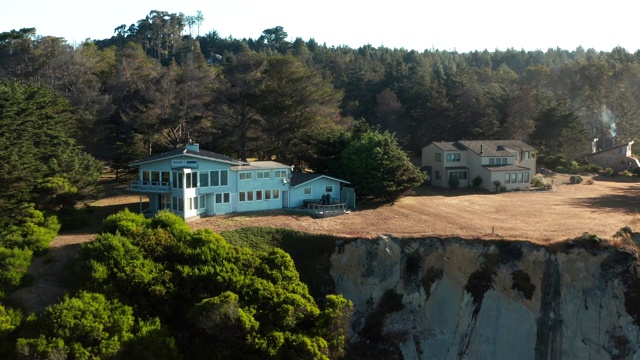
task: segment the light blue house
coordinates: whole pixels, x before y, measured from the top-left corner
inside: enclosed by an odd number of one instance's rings
[[[304,206],[306,202],[320,202],[323,195],[330,194],[333,203],[340,202],[342,185],[349,182],[324,175],[292,172],[292,167],[273,161],[246,162],[222,155],[200,149],[198,144],[190,144],[184,147],[137,161],[129,165],[139,169],[139,178],[131,183],[131,190],[149,196],[149,205],[147,209],[140,209],[147,214],[154,214],[163,209],[169,209],[174,213],[187,219],[238,212],[270,210]]]

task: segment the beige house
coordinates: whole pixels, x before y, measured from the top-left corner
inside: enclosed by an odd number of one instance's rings
[[[474,179],[479,178],[481,188],[492,191],[496,191],[503,187],[507,190],[525,189],[529,186],[536,169],[535,149],[522,141],[516,140],[494,140],[462,141],[451,142],[434,142],[422,149],[422,168],[428,172],[432,186],[449,187],[449,179],[458,178],[460,188],[473,185]],[[497,188],[496,183],[500,184]]]
[[[603,168],[610,168],[616,171],[620,171],[627,170],[631,171],[639,167],[640,167],[640,163],[637,158],[633,157],[631,147],[634,141],[599,151],[595,151],[587,156],[587,159],[590,164],[595,164],[599,165]]]

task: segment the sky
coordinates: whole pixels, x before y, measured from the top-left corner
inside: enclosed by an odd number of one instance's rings
[[[573,50],[580,46],[599,51],[610,51],[619,45],[631,53],[640,49],[635,2],[616,0],[601,1],[545,0],[525,2],[510,0],[460,0],[456,1],[408,0],[379,1],[341,0],[306,1],[302,0],[210,0],[206,1],[184,0],[119,0],[97,1],[61,0],[0,0],[0,32],[35,26],[38,35],[49,35],[65,38],[68,43],[76,45],[87,39],[103,39],[111,37],[116,26],[133,24],[155,10],[194,15],[200,9],[205,19],[199,30],[202,35],[214,30],[223,38],[258,38],[264,30],[280,26],[288,33],[290,42],[299,37],[306,41],[312,38],[320,44],[355,48],[366,45],[413,50],[444,50],[461,52],[513,49],[530,51],[554,48]]]

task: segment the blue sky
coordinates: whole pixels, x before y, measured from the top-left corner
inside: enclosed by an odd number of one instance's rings
[[[113,33],[113,29],[122,24],[129,25],[144,17],[153,9],[194,16],[197,10],[202,11],[205,20],[200,29],[201,35],[215,29],[222,37],[257,38],[266,29],[281,25],[292,40],[299,37],[305,40],[313,38],[318,42],[333,46],[347,45],[354,48],[364,45],[421,50],[430,49],[467,51],[504,49],[545,50],[556,47],[572,50],[579,46],[606,52],[620,45],[632,53],[640,48],[635,7],[632,2],[616,0],[594,1],[541,0],[534,2],[499,0],[418,1],[398,0],[393,1],[325,0],[316,2],[287,0],[212,0],[206,1],[184,0],[115,0],[94,2],[65,0],[0,0],[0,32],[27,27],[36,27],[38,34],[63,37],[70,43],[79,43],[87,38],[96,39],[109,38]]]

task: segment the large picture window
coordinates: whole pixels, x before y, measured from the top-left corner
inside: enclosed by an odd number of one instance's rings
[[[251,172],[239,172],[239,180],[252,180],[253,176],[252,177],[253,173]]]

